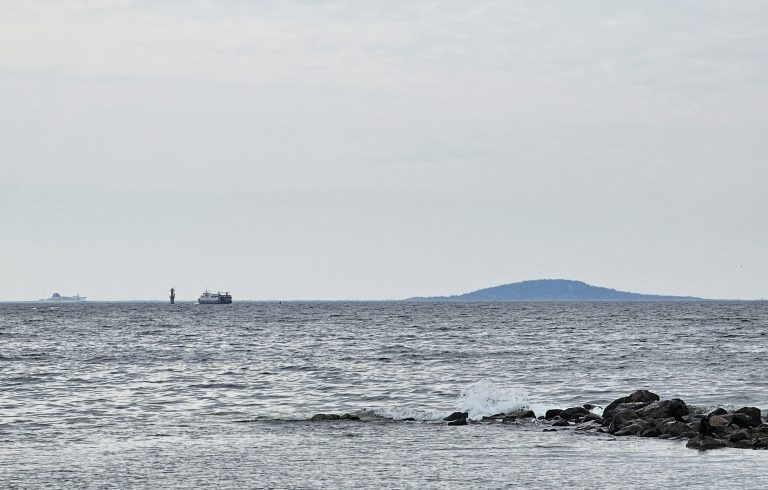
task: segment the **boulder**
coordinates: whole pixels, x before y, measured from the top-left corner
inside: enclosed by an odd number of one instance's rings
[[[583,431],[586,430],[596,430],[601,428],[601,424],[597,421],[593,420],[589,421],[587,421],[577,425],[575,430]]]
[[[670,399],[672,400],[655,401],[642,408],[636,410],[637,415],[641,418],[647,419],[650,418],[665,418],[672,417],[678,421],[683,421],[682,417],[689,414],[688,408],[684,401],[680,399]]]
[[[603,422],[603,418],[598,415],[594,413],[588,413],[582,418],[582,422],[586,422],[595,421],[602,425]]]
[[[549,420],[561,414],[564,411],[561,409],[551,409],[546,411],[545,415],[545,419]]]
[[[658,429],[653,427],[649,427],[641,432],[639,435],[641,437],[659,437],[661,434]]]
[[[604,410],[603,417],[605,419],[612,417],[617,407],[622,404],[631,403],[642,403],[647,404],[651,402],[660,400],[660,397],[656,394],[646,390],[638,390],[627,396],[619,398],[610,403]]]
[[[709,426],[712,428],[722,427],[726,427],[730,425],[730,421],[726,417],[719,415],[715,415],[708,419]]]
[[[446,421],[450,421],[463,420],[461,419],[466,420],[468,416],[468,412],[454,412],[442,420]]]
[[[645,429],[641,425],[636,423],[631,424],[626,426],[615,432],[614,435],[619,436],[633,435],[637,435]]]
[[[731,444],[726,441],[708,436],[703,436],[697,435],[690,439],[685,447],[702,450],[707,450],[727,447]]]
[[[686,424],[682,422],[678,422],[674,421],[676,422],[666,423],[660,427],[660,432],[663,434],[669,434],[674,437],[680,437],[683,433],[690,432],[690,427]]]
[[[722,408],[718,408],[708,414],[707,417],[707,418],[715,415],[725,415],[728,413],[727,410],[726,410]]]
[[[741,413],[749,415],[753,420],[752,424],[753,428],[759,426],[762,422],[760,409],[756,407],[744,407],[739,409],[734,413]]]
[[[749,438],[749,435],[746,430],[742,429],[735,432],[729,437],[729,441],[733,443],[735,443],[739,441],[744,440]]]
[[[630,410],[624,410],[624,411],[617,413],[613,418],[608,428],[608,433],[613,433],[619,430],[626,425],[631,421],[638,418],[638,415],[634,411]]]
[[[570,426],[569,422],[568,421],[561,418],[561,417],[557,416],[552,419],[552,426],[560,427],[561,426],[565,427],[566,426]]]
[[[361,421],[360,417],[347,413],[342,415],[334,414],[324,414],[320,413],[322,414],[317,414],[311,417],[310,421],[325,421],[344,420]]]
[[[572,407],[562,411],[559,415],[562,418],[566,420],[570,420],[575,417],[581,415],[581,416],[591,413],[583,407]]]
[[[447,426],[463,426],[468,424],[466,423],[468,423],[466,418],[462,419],[456,419],[448,422]]]
[[[738,413],[729,414],[724,416],[732,425],[742,428],[752,427],[754,423],[753,418],[749,415],[745,413]]]

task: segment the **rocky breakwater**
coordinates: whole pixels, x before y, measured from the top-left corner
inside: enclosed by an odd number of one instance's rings
[[[564,410],[548,410],[544,417],[553,426],[574,426],[577,431],[592,431],[620,436],[653,437],[663,439],[688,439],[687,447],[704,450],[728,447],[751,449],[768,449],[768,424],[763,422],[760,409],[753,407],[744,407],[732,412],[721,408],[709,413],[690,407],[681,399],[661,400],[657,394],[646,390],[639,390],[627,396],[615,400],[604,409],[601,417],[581,407],[577,407]]]

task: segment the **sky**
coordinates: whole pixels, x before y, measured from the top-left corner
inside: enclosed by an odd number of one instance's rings
[[[95,300],[164,299],[173,284],[179,300],[194,300],[204,289],[229,290],[236,299],[398,299],[412,296],[454,294],[527,279],[564,278],[629,291],[729,299],[768,298],[768,3],[763,1],[356,1],[136,0],[104,1],[2,0],[0,38],[0,300],[27,300],[78,293]]]

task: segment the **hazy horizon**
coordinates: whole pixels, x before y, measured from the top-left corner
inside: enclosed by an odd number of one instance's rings
[[[0,19],[0,231],[0,300],[29,300],[78,293],[92,299],[162,299],[175,284],[179,299],[192,300],[206,287],[231,291],[236,299],[393,299],[454,294],[541,277],[571,278],[599,286],[639,293],[725,299],[768,298],[766,247],[768,243],[768,3],[756,1],[646,2],[353,2],[107,1],[10,1]]]

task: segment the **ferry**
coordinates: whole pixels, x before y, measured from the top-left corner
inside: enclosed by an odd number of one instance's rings
[[[232,304],[232,295],[228,292],[220,293],[222,292],[211,293],[207,290],[199,297],[198,302],[200,304]]]
[[[54,293],[50,298],[42,299],[38,301],[48,302],[82,302],[87,300],[87,298],[77,294],[73,296],[63,296],[59,293]]]

